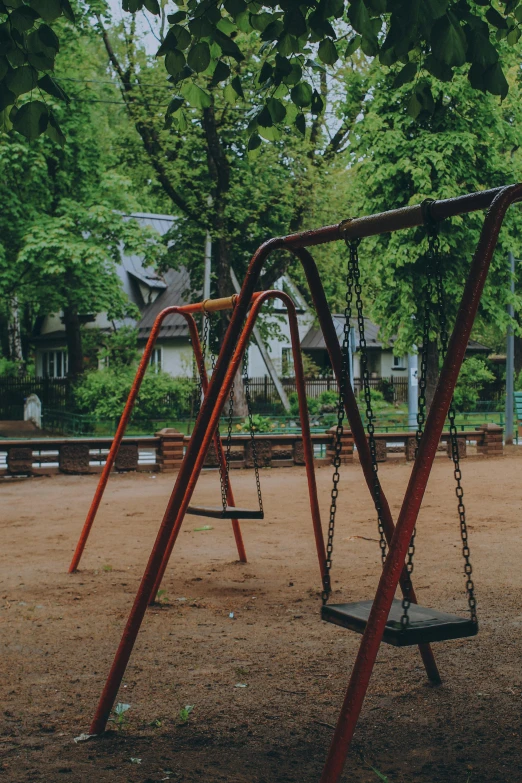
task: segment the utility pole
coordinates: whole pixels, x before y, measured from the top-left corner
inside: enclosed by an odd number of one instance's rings
[[[512,319],[508,326],[507,334],[506,357],[506,398],[505,421],[505,444],[513,445],[514,416],[513,418],[514,408],[514,333]],[[510,267],[510,291],[513,296],[515,292],[515,259],[513,253],[510,251],[508,255]],[[513,304],[509,303],[507,307],[507,312],[510,318],[514,319],[514,311]]]
[[[418,401],[418,353],[408,353],[408,428],[411,430],[417,430]],[[412,346],[412,350],[416,350],[416,346]]]

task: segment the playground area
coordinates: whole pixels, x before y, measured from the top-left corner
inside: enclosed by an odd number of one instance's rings
[[[361,636],[320,620],[320,577],[314,543],[304,467],[262,471],[265,520],[241,522],[249,563],[238,563],[230,521],[186,517],[164,581],[161,603],[148,611],[117,699],[130,707],[103,738],[75,743],[74,738],[87,732],[172,487],[173,475],[129,474],[112,476],[78,574],[67,574],[68,564],[97,482],[97,476],[61,476],[4,482],[0,558],[0,622],[4,670],[9,676],[1,682],[0,779],[15,783],[38,780],[83,783],[105,782],[154,783],[164,780],[211,783],[315,783],[319,780]],[[479,636],[432,645],[444,682],[439,688],[428,685],[417,648],[381,647],[342,780],[365,783],[518,783],[522,780],[520,630],[522,626],[520,603],[522,541],[520,479],[522,459],[514,448],[498,459],[469,458],[462,468],[480,628]],[[464,616],[467,611],[451,461],[436,458],[419,519],[413,579],[421,604]],[[335,602],[373,598],[380,572],[376,520],[359,464],[342,466],[332,583]],[[395,519],[412,466],[392,460],[379,470]],[[196,491],[197,502],[214,504],[219,486],[216,470],[203,472]],[[238,503],[256,500],[251,471],[234,471],[233,480]],[[331,488],[332,467],[321,467],[316,475],[324,527]]]

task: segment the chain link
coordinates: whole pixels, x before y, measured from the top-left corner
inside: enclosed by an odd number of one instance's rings
[[[218,460],[221,495],[223,512],[226,512],[228,504],[228,495],[230,480],[229,476],[230,468],[231,438],[232,440],[232,423],[234,403],[234,382],[230,390],[228,406],[227,425],[227,434],[225,452],[225,467],[224,471],[220,460]],[[209,341],[212,372],[214,372],[216,364],[216,357],[212,345],[213,336],[212,325],[209,314],[205,313],[209,325],[205,338],[208,334]]]
[[[466,582],[466,590],[469,610],[472,622],[478,624],[474,583],[472,577],[473,570],[471,563],[465,507],[463,500],[464,494],[462,484],[462,475],[460,464],[459,446],[455,421],[456,413],[453,398],[448,413],[450,429],[451,454],[454,467],[455,488],[462,546],[462,553],[464,560],[464,571]],[[440,252],[440,245],[436,231],[430,233],[429,239],[436,268],[436,279],[437,301],[440,329],[442,359],[446,357],[449,343],[445,310],[443,281],[442,274]]]
[[[257,446],[255,438],[255,433],[253,424],[252,407],[249,381],[248,370],[248,348],[243,356],[243,379],[245,395],[247,406],[249,422],[249,427],[251,439],[252,456],[254,465],[256,487],[258,499],[259,511],[263,514],[263,504],[257,455]]]
[[[341,373],[339,383],[339,393],[337,411],[337,421],[334,444],[333,464],[334,468],[330,507],[328,532],[323,580],[322,603],[326,604],[331,593],[331,581],[330,574],[332,565],[333,545],[337,504],[337,500],[339,492],[338,486],[340,479],[339,470],[341,463],[343,424],[345,414],[344,395],[349,376],[348,358],[353,289],[350,263],[348,265],[346,285],[342,353]]]
[[[359,339],[359,346],[360,362],[366,408],[367,428],[373,476],[373,496],[377,517],[379,536],[379,542],[382,564],[386,562],[387,544],[384,530],[381,498],[381,488],[378,473],[377,453],[375,435],[374,415],[371,400],[370,375],[369,371],[362,298],[362,288],[360,280],[360,273],[358,251],[360,239],[349,241],[351,277],[355,293]]]

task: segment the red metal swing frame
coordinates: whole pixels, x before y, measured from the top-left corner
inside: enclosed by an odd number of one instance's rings
[[[433,202],[429,210],[434,221],[474,211],[488,209],[465,286],[454,328],[396,526],[393,522],[385,496],[381,493],[385,532],[390,545],[371,611],[355,662],[321,779],[321,783],[338,783],[367,690],[395,592],[404,574],[405,557],[416,521],[486,280],[491,260],[506,211],[511,204],[522,199],[522,183]],[[341,377],[342,355],[316,264],[306,248],[342,239],[361,238],[423,224],[421,204],[271,240],[260,247],[252,258],[188,447],[106,683],[90,728],[91,734],[99,734],[105,728],[160,570],[164,569],[201,469],[204,454],[209,446],[240,360],[238,339],[253,325],[255,305],[247,318],[252,296],[267,257],[274,249],[287,249],[295,254],[303,265],[335,374],[339,382]],[[349,387],[345,392],[345,407],[369,490],[373,495],[373,476],[369,450],[364,428],[352,391]],[[423,645],[423,659],[429,675],[434,679],[439,677],[429,645]],[[316,536],[322,540],[322,532],[316,530]]]

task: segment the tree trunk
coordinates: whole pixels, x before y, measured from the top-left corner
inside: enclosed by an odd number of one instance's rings
[[[439,353],[437,340],[429,342],[428,347],[426,381],[426,411],[429,411],[432,403],[439,375]]]
[[[65,327],[68,358],[68,377],[75,379],[82,374],[84,370],[82,340],[79,315],[76,307],[72,306],[64,309],[63,321]]]
[[[22,346],[21,329],[19,306],[17,298],[13,297],[11,301],[10,314],[8,325],[9,355],[10,360],[19,363],[20,374],[24,375],[25,369]]]

